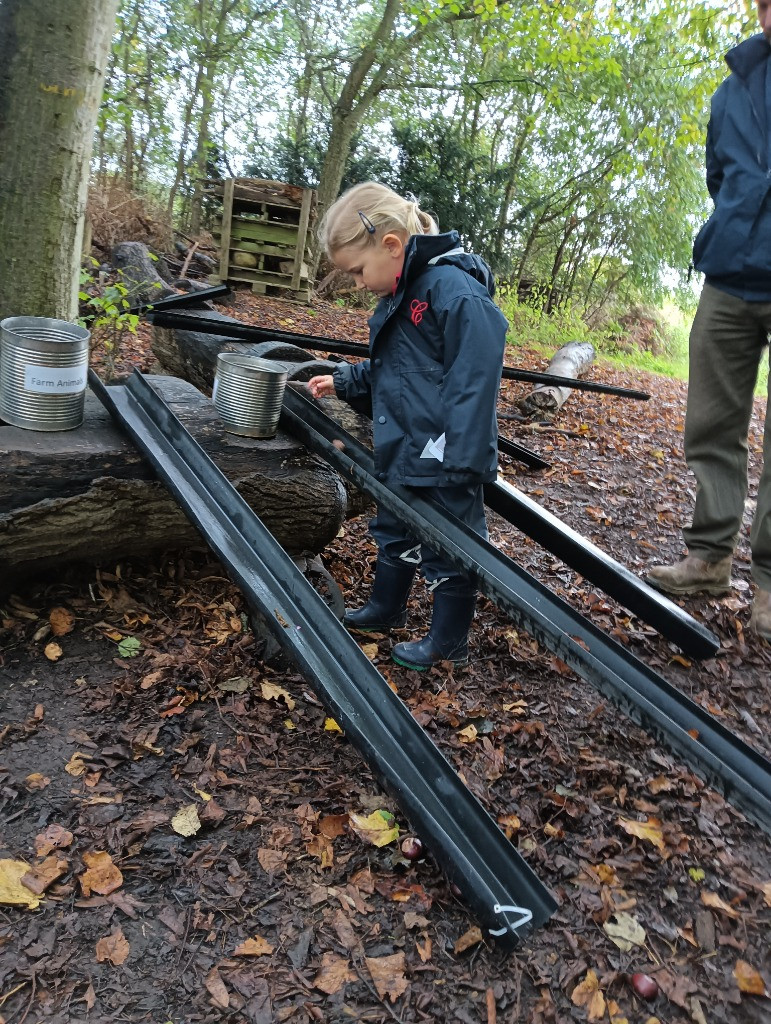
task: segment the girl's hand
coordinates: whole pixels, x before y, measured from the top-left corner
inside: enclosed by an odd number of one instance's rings
[[[336,394],[332,375],[320,375],[312,378],[307,382],[307,386],[312,396],[317,399],[323,397]]]

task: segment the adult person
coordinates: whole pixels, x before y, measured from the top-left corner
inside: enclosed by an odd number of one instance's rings
[[[707,186],[716,207],[694,242],[694,266],[706,276],[690,337],[689,380],[684,443],[686,460],[698,483],[692,524],[683,531],[688,556],[673,566],[653,566],[647,578],[652,585],[671,594],[720,593],[730,589],[732,557],[741,526],[748,486],[747,441],[759,364],[771,331],[771,0],[757,0],[757,14],[762,31],[729,50],[725,58],[731,73],[713,94],[706,146]],[[751,533],[752,573],[756,587],[750,626],[771,641],[771,401],[768,406],[764,442],[764,461]]]

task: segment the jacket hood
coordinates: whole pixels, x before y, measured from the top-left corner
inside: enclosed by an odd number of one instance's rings
[[[725,58],[730,70],[742,79],[746,79],[750,72],[760,63],[771,55],[771,46],[763,33],[758,33],[745,40],[727,52]]]
[[[454,266],[468,274],[484,286],[492,298],[495,288],[494,280],[491,270],[483,259],[475,254],[467,252],[463,249],[458,231],[453,230],[437,235],[416,235],[411,237],[407,245],[403,276],[404,283],[418,275],[428,267],[433,265]]]

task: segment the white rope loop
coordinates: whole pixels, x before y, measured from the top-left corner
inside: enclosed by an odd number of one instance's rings
[[[507,913],[520,915],[512,923],[508,923],[506,927],[499,929],[489,929],[489,934],[495,937],[504,935],[510,930],[517,934],[519,929],[528,924],[532,921],[533,914],[529,909],[517,906],[503,906],[496,903],[493,907],[494,914]]]

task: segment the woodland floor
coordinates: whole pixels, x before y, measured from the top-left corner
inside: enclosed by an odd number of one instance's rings
[[[39,907],[0,905],[0,1020],[8,1024],[103,1022],[231,1022],[458,1021],[464,1024],[549,1024],[586,1020],[620,1024],[709,1024],[771,1021],[771,841],[675,758],[483,599],[473,631],[471,666],[419,675],[389,661],[389,638],[366,638],[371,658],[561,904],[553,919],[511,955],[481,942],[474,922],[431,860],[405,862],[394,843],[379,848],[361,838],[350,815],[390,809],[405,835],[409,826],[342,734],[327,729],[321,704],[295,670],[264,664],[241,596],[213,556],[186,551],[149,563],[129,562],[31,584],[0,602],[0,857],[31,864],[43,897]],[[641,576],[656,560],[677,558],[693,495],[681,453],[686,384],[594,365],[593,379],[651,391],[647,403],[576,392],[549,430],[501,419],[502,432],[549,459],[553,468],[536,474],[503,457],[502,475]],[[691,665],[677,650],[499,519],[491,519],[491,536],[502,549],[766,756],[771,756],[771,646],[747,632],[752,593],[747,540],[751,502],[729,597],[688,601],[686,608],[719,635],[723,647],[715,659]],[[241,293],[235,315],[269,326],[364,340],[366,314],[320,303],[311,309]],[[350,521],[322,558],[354,605],[368,586],[375,554],[363,519]],[[146,328],[119,353],[118,370],[153,367]],[[759,400],[750,444],[753,488],[761,458],[763,404]],[[647,1003],[629,985],[634,971],[654,976],[660,993]],[[412,603],[411,630],[425,628],[429,604],[419,586]],[[509,413],[528,386],[507,382],[500,411]],[[511,349],[511,364],[543,369],[534,353]],[[185,837],[177,814],[183,809],[199,830]]]

